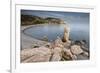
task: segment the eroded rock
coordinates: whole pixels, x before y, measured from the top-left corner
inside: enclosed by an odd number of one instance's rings
[[[26,63],[27,62],[42,62],[49,61],[49,60],[51,56],[51,50],[49,48],[43,47],[39,47],[39,48],[25,49],[21,51],[21,61]]]
[[[52,55],[51,61],[60,61],[62,57],[62,51],[63,49],[59,47],[55,47],[52,51],[53,54]]]
[[[68,49],[64,48],[62,55],[62,57],[66,60],[76,60],[77,58],[77,56],[72,54],[70,50],[71,49]]]
[[[58,38],[54,41],[54,44],[53,42],[54,47],[58,47],[63,48],[64,46],[64,45],[60,37],[56,37]]]
[[[70,48],[71,52],[75,55],[78,55],[82,53],[83,53],[83,51],[79,45],[75,45],[71,46],[71,50]]]
[[[62,40],[64,42],[69,42],[69,34],[70,30],[69,32],[69,27],[65,25],[64,28],[64,32]]]

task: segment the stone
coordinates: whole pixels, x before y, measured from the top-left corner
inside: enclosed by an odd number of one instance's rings
[[[51,43],[48,43],[44,46],[50,48],[51,48]]]
[[[70,48],[71,45],[71,41],[63,43],[64,47],[66,48]]]
[[[66,60],[76,60],[77,58],[77,56],[73,55],[70,50],[71,49],[68,49],[64,48],[62,55],[62,57]]]
[[[64,28],[64,32],[62,40],[64,42],[68,42],[69,40],[69,30],[68,26],[65,25]]]
[[[70,49],[67,49],[65,48],[62,54],[62,57],[66,60],[72,60],[72,52],[71,54]]]
[[[61,59],[61,55],[58,53],[54,53],[52,56],[51,61],[60,61]]]
[[[89,53],[85,51],[84,50],[83,55],[84,55],[88,57],[89,55]]]
[[[81,40],[81,44],[83,45],[88,43],[87,42],[86,40]]]
[[[82,52],[83,54],[83,51],[79,45],[72,45],[70,51],[71,49],[72,54],[77,55],[81,54]]]
[[[64,46],[62,41],[60,37],[56,37],[58,38],[54,41],[54,44],[53,42],[54,47],[58,47],[63,48]]]
[[[50,49],[46,47],[39,47],[39,48],[25,49],[21,51],[21,62],[27,63],[28,62],[42,62],[49,61],[49,60],[51,56],[51,49]]]
[[[58,47],[54,47],[56,48],[52,49],[52,53],[53,53],[51,60],[52,61],[60,61],[62,57],[62,48]]]
[[[82,45],[81,42],[82,41],[76,40],[75,43],[77,45]]]
[[[81,47],[84,51],[89,52],[89,48],[88,48],[84,45],[81,46]]]

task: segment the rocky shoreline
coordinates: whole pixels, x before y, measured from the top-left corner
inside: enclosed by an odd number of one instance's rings
[[[24,33],[24,30],[28,30],[26,29],[36,26],[41,26],[39,25],[29,25],[27,26],[21,26],[21,50],[26,49],[33,48],[37,46],[38,44],[38,46],[42,46],[47,43],[50,43],[48,42],[39,40],[32,37]]]
[[[20,54],[22,55],[20,55],[21,59],[21,62],[24,63],[40,62],[56,61],[62,61],[77,60],[88,60],[89,58],[89,50],[87,46],[85,45],[87,44],[85,40],[78,41],[77,39],[77,41],[69,40],[69,32],[68,28],[65,27],[64,30],[64,36],[65,37],[61,38],[58,36],[56,40],[52,42],[49,43],[49,42],[42,41],[32,38],[28,36],[23,33],[20,35],[22,35],[21,40],[22,38],[21,42],[22,40],[22,45],[24,45],[24,48],[23,46]],[[25,28],[24,26],[23,29],[21,31],[29,27],[28,25],[28,27]]]

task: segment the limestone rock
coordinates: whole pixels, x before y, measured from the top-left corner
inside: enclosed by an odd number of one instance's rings
[[[55,47],[52,51],[53,55],[52,56],[51,61],[60,61],[62,57],[62,48],[58,47]]]
[[[63,43],[65,48],[69,48],[71,45],[71,41]]]
[[[71,52],[75,55],[78,55],[82,53],[83,53],[83,51],[79,45],[75,45],[71,46],[71,50],[70,48]]]
[[[56,37],[58,38],[55,40],[53,45],[55,46],[53,47],[58,47],[63,48],[64,46],[62,41],[60,37]]]
[[[70,50],[71,49],[68,49],[64,48],[64,50],[62,54],[63,54],[62,57],[66,60],[76,60],[77,58],[77,56],[73,55]]]
[[[62,40],[64,42],[68,42],[69,40],[69,29],[65,24],[64,28],[64,32]]]
[[[49,60],[51,56],[51,50],[49,48],[43,47],[39,47],[39,48],[25,49],[21,51],[21,61],[26,63],[29,62],[42,62],[49,61]]]

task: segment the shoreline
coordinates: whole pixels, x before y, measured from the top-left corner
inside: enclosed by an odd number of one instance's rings
[[[90,55],[89,51],[83,50],[85,49],[89,49],[85,47],[85,44],[87,44],[83,41],[78,41],[76,42],[68,39],[69,37],[67,35],[69,34],[67,34],[65,29],[65,31],[66,35],[65,34],[66,39],[65,37],[66,41],[65,42],[59,37],[52,43],[36,39],[35,38],[30,36],[30,35],[24,33],[24,31],[32,27],[41,26],[43,25],[38,24],[40,25],[33,25],[25,26],[21,26],[21,62],[23,63],[38,62],[57,61],[62,61],[77,60],[86,60],[90,59]]]
[[[40,26],[40,24],[36,24],[38,25],[31,25],[25,26],[21,26],[21,50],[26,49],[34,48],[36,46],[43,46],[47,44],[48,43],[50,42],[48,42],[36,39],[24,33],[24,31],[32,27],[36,26]]]

